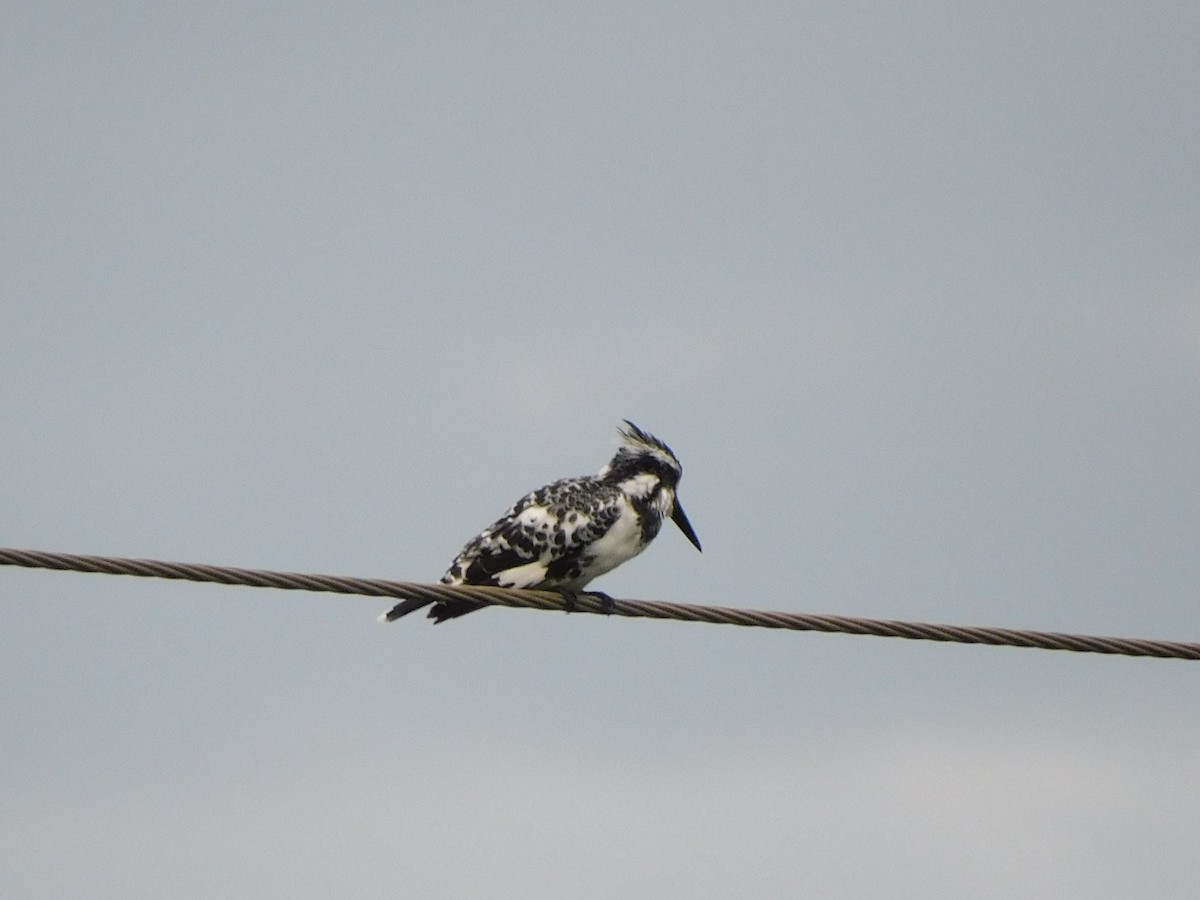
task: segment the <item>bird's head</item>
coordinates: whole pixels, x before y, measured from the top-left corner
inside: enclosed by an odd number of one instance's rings
[[[682,475],[682,466],[673,451],[663,442],[626,419],[625,427],[618,430],[620,443],[614,458],[599,472],[599,477],[618,486],[625,493],[650,504],[664,517],[669,516],[694,546],[700,551],[701,545],[676,496],[677,487]]]

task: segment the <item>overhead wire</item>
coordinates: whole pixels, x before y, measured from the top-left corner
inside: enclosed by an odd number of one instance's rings
[[[247,586],[430,601],[465,599],[490,605],[767,628],[999,646],[1006,646],[1142,657],[1200,660],[1200,643],[973,626],[950,625],[821,614],[761,610],[657,601],[617,599],[585,592],[572,597],[555,591],[464,585],[427,584],[370,578],[295,573],[197,564],[0,548],[0,564],[31,568],[148,577]]]

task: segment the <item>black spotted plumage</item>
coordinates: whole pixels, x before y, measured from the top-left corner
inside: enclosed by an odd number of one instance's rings
[[[526,495],[491,526],[467,544],[442,579],[443,583],[489,584],[502,585],[501,573],[545,558],[552,577],[555,581],[570,577],[571,564],[578,561],[586,546],[609,529],[619,514],[620,491],[611,485],[595,484],[592,476],[558,481]],[[522,518],[535,510],[544,510],[546,514],[533,521]],[[568,533],[557,525],[577,526],[568,539]],[[591,521],[579,526],[585,516]]]
[[[674,495],[683,470],[670,448],[628,421],[621,433],[623,442],[613,459],[596,475],[559,480],[525,495],[494,523],[466,544],[440,581],[445,584],[487,585],[520,588],[551,588],[573,592],[640,552],[659,532],[664,516],[669,514],[698,550],[700,545]],[[481,605],[464,599],[433,603],[428,616],[439,622],[479,609]],[[388,622],[428,605],[428,601],[408,600],[397,605],[382,618]]]

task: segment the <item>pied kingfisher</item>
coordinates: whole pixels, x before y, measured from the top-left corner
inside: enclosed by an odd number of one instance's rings
[[[557,590],[572,598],[592,580],[639,554],[659,532],[663,520],[668,514],[698,551],[702,547],[675,494],[683,468],[667,445],[627,420],[619,431],[620,445],[613,459],[596,475],[558,480],[524,496],[497,521],[465,546],[440,581],[444,584],[488,585],[517,588]],[[427,615],[438,623],[478,609],[483,605],[463,599],[435,602]],[[380,619],[388,623],[428,604],[432,601],[411,599],[398,604]]]

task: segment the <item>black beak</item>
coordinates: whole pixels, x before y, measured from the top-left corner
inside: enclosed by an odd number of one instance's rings
[[[701,545],[681,505],[676,500],[671,518],[691,543],[695,546],[698,551],[702,550]]]

